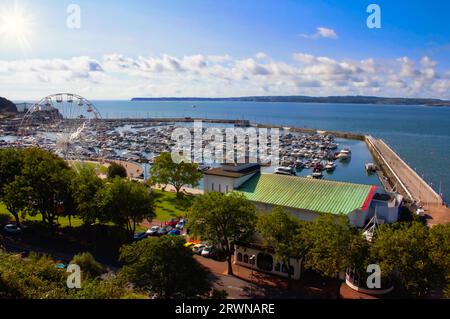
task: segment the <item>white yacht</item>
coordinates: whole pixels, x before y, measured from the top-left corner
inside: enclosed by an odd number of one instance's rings
[[[274,172],[275,174],[284,175],[296,175],[295,170],[294,168],[281,166],[279,167],[277,167]]]
[[[325,167],[325,170],[330,171],[334,171],[336,169],[336,165],[335,163],[330,161],[330,162],[327,163]]]

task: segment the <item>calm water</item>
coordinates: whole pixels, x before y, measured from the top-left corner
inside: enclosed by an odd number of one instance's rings
[[[283,103],[237,102],[165,102],[95,101],[94,103],[104,118],[131,117],[196,117],[232,119],[246,119],[254,122],[332,130],[369,134],[384,139],[407,162],[420,174],[438,191],[441,182],[444,196],[448,203],[450,196],[450,107],[429,107],[417,106],[332,104]],[[339,174],[338,168],[335,174]],[[196,108],[191,107],[195,104]]]

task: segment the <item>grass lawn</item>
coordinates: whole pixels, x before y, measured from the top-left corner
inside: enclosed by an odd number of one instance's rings
[[[155,194],[155,204],[156,220],[165,222],[166,221],[173,217],[182,217],[186,216],[187,211],[190,207],[195,197],[191,195],[184,195],[183,198],[177,198],[175,193],[160,191],[162,190],[153,190],[153,194]]]
[[[108,168],[105,166],[97,163],[89,162],[75,162],[77,163],[73,163],[73,165],[80,169],[84,167],[88,168],[100,173],[101,174],[107,174]]]
[[[160,191],[162,190],[153,190],[153,194],[155,195],[155,211],[156,215],[155,220],[163,222],[167,221],[173,217],[184,217],[192,204],[195,197],[191,195],[185,195],[181,198],[177,198],[175,193]],[[4,204],[0,202],[0,224],[4,224],[8,222],[8,219],[12,221],[13,217],[6,208]],[[25,218],[21,218],[22,221],[36,221],[41,222],[42,218],[40,214],[34,216],[26,215]],[[69,225],[69,221],[68,217],[57,218],[61,228],[68,227]],[[77,217],[72,217],[71,222],[72,227],[78,227],[82,225],[83,221]],[[147,230],[139,225],[136,231],[138,232]]]
[[[0,223],[6,223],[8,216],[11,221],[13,221],[13,215],[8,211],[3,203],[0,203]],[[42,218],[40,214],[39,214],[35,216],[26,215],[24,219],[19,213],[22,222],[23,221],[36,221],[41,222]],[[58,217],[58,222],[62,228],[70,226],[69,225],[69,218],[67,217]],[[76,217],[72,217],[71,219],[71,223],[72,227],[77,227],[82,226],[83,222],[80,218]]]

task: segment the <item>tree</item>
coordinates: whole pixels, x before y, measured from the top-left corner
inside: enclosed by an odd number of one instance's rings
[[[113,179],[116,177],[125,178],[129,175],[127,175],[127,171],[125,167],[122,165],[114,162],[110,164],[107,171],[107,176],[109,179]]]
[[[77,173],[72,181],[71,188],[77,215],[82,219],[85,225],[90,225],[96,222],[96,220],[103,220],[106,218],[101,215],[101,210],[98,209],[98,204],[96,201],[96,197],[98,193],[104,185],[102,181],[95,173],[93,169],[83,168]]]
[[[195,298],[199,296],[204,296],[210,291],[210,285],[207,279],[207,273],[197,262],[193,257],[192,251],[184,246],[185,240],[179,237],[165,236],[158,238],[154,238],[136,242],[130,245],[123,246],[120,251],[120,259],[125,265],[120,271],[119,276],[122,276],[133,283],[135,287],[144,289],[150,292],[155,293],[161,298],[171,298],[188,299]]]
[[[0,252],[0,299],[94,299],[142,298],[142,294],[138,291],[134,291],[126,287],[126,283],[112,276],[105,278],[97,278],[93,279],[87,278],[82,279],[82,289],[67,289],[67,278],[68,274],[65,269],[55,268],[56,262],[47,256],[31,253],[28,258],[22,258],[17,256],[17,254],[9,254]]]
[[[65,209],[70,205],[71,196],[70,191],[71,180],[74,174],[66,162],[61,158],[49,152],[36,148],[23,150],[23,167],[21,175],[29,188],[30,186],[30,203],[29,207],[31,214],[41,214],[43,221],[53,228],[57,217],[64,214]]]
[[[188,214],[188,227],[192,235],[211,242],[211,244],[220,245],[226,254],[228,265],[228,274],[233,275],[232,264],[232,251],[231,246],[232,242],[249,240],[254,233],[257,218],[256,213],[256,207],[241,194],[232,192],[227,195],[221,193],[211,192],[198,197],[195,201]]]
[[[96,261],[94,257],[90,253],[86,252],[87,253],[83,253],[75,255],[70,263],[71,264],[75,264],[79,266],[82,272],[83,278],[86,279],[94,279],[100,276],[104,271],[102,265]]]
[[[98,193],[95,200],[98,204],[101,211],[102,216],[120,226],[125,227],[131,240],[135,232],[137,224],[141,222],[145,219],[151,219],[155,217],[154,208],[154,198],[145,185],[116,177],[114,180],[108,182]]]
[[[1,198],[7,209],[14,217],[16,222],[16,225],[20,226],[20,221],[19,214],[27,209],[30,202],[30,193],[32,192],[32,188],[28,186],[26,182],[22,176],[17,176],[14,180],[3,188],[3,195]]]
[[[434,226],[430,229],[428,241],[429,256],[430,256],[432,262],[439,268],[438,273],[440,275],[438,281],[441,282],[445,282],[445,288],[444,290],[446,298],[450,298],[450,224],[442,224]]]
[[[439,276],[439,267],[436,267],[429,255],[429,248],[427,244],[429,237],[429,231],[428,227],[418,222],[413,222],[396,225],[383,225],[381,226],[374,242],[370,247],[371,255],[380,267],[383,275],[388,276],[393,275],[400,287],[408,294],[416,296],[422,296],[428,292],[430,288],[434,287]]]
[[[4,187],[12,182],[16,177],[16,176],[20,175],[23,167],[23,158],[22,151],[17,149],[10,148],[6,149],[0,149],[0,196],[2,196],[3,190]]]
[[[338,277],[339,273],[345,271],[349,263],[349,248],[353,238],[354,233],[346,216],[337,216],[327,214],[321,216],[312,222],[309,226],[308,236],[311,242],[308,251],[308,257],[306,261],[306,267],[310,268],[323,275],[334,278]]]
[[[165,152],[162,153],[155,159],[154,164],[151,169],[151,177],[150,182],[153,186],[157,184],[172,185],[175,189],[178,197],[181,195],[180,191],[184,186],[189,185],[193,187],[197,187],[202,175],[198,170],[198,165],[194,163],[189,163],[182,161],[178,163],[173,162],[172,158],[170,153]]]
[[[288,270],[288,281],[289,289],[291,286],[291,257],[299,260],[303,258],[307,251],[309,243],[303,238],[304,234],[304,224],[298,219],[288,213],[281,207],[276,207],[273,212],[261,215],[258,220],[257,226],[257,230],[263,238],[263,241],[266,247],[274,250],[276,259],[287,266]]]

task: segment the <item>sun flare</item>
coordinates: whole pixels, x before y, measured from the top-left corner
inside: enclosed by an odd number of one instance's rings
[[[31,16],[27,14],[23,7],[20,7],[16,2],[15,8],[4,9],[0,9],[0,39],[10,41],[15,41],[23,48],[29,48],[29,40],[33,28]]]

